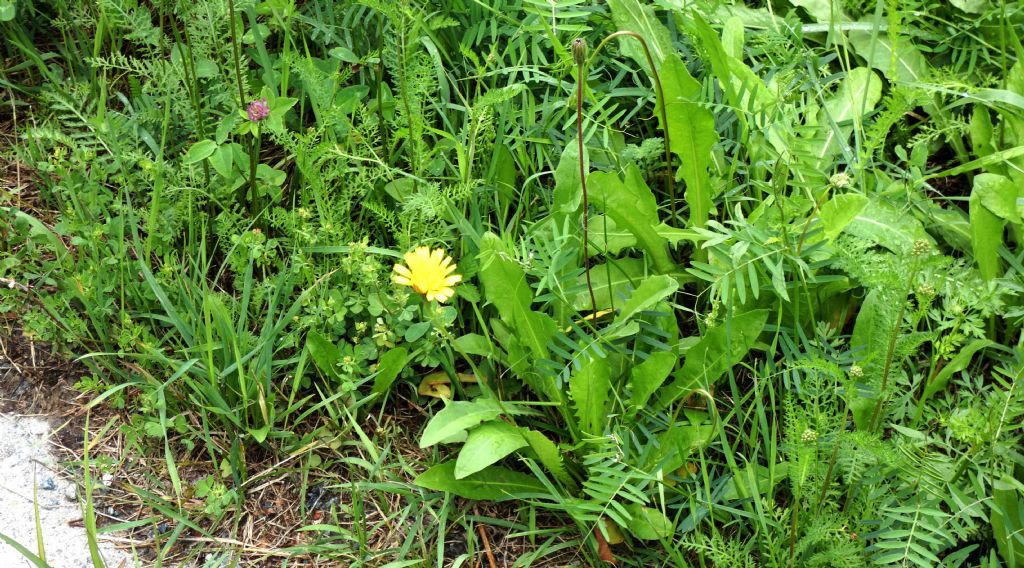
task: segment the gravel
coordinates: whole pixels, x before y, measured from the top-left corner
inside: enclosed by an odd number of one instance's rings
[[[81,526],[82,513],[78,501],[78,493],[73,483],[57,475],[56,460],[50,450],[47,438],[50,432],[50,425],[40,418],[0,414],[0,532],[16,541],[34,554],[37,549],[33,497],[33,481],[35,485],[47,562],[53,568],[92,568],[85,531]],[[0,567],[7,568],[29,567],[34,566],[12,547],[0,540]],[[108,567],[131,566],[132,562],[128,555],[101,541],[100,551]],[[77,528],[68,524],[77,520]]]

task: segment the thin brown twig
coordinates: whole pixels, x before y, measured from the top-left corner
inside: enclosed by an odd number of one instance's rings
[[[484,524],[478,522],[477,526],[483,545],[485,554],[490,568],[497,568],[496,560],[491,548]],[[479,517],[479,510],[474,506],[474,513]]]

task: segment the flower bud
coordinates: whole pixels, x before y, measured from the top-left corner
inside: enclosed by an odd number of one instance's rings
[[[588,50],[587,41],[583,38],[577,38],[572,42],[571,49],[575,63],[579,66],[583,66],[586,62]]]

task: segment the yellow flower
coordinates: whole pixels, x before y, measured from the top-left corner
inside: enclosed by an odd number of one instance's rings
[[[461,281],[461,275],[451,273],[457,268],[451,257],[445,255],[444,251],[440,249],[432,250],[427,247],[418,247],[415,251],[405,254],[404,259],[407,266],[400,264],[394,266],[393,280],[396,284],[410,286],[417,292],[426,296],[427,300],[436,300],[443,303],[449,299],[454,293],[452,286]]]

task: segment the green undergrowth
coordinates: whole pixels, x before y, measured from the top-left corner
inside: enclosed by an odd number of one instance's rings
[[[121,530],[147,540],[140,563],[223,553],[242,565],[318,562],[349,566],[590,565],[653,566],[1024,566],[1024,347],[1020,335],[1024,314],[1024,71],[1020,4],[1001,0],[725,2],[534,0],[468,1],[110,0],[0,0],[5,123],[15,144],[2,152],[14,171],[0,191],[0,313],[16,315],[25,334],[72,352],[91,369],[77,385],[101,420],[90,435],[119,449],[85,458],[87,488],[106,472],[123,474],[116,490],[138,520],[89,527],[91,535]]]

